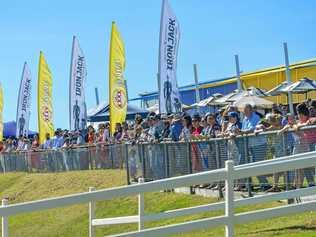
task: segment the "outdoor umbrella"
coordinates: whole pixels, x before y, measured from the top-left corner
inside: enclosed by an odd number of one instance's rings
[[[198,103],[196,104],[200,107],[204,107],[209,105],[209,103],[211,103],[215,98],[212,96],[211,96],[207,98],[203,100],[202,100]]]
[[[159,114],[159,104],[157,104],[159,103],[155,104],[152,106],[147,108],[147,109],[149,112],[153,112],[157,114]],[[186,110],[191,109],[192,104],[191,106],[190,106],[183,104],[181,104],[181,106],[182,110]]]
[[[198,102],[191,105],[184,109],[188,109],[204,107],[210,106],[215,104],[213,103],[211,103],[215,100],[222,97],[223,95],[220,93],[216,93],[211,96]]]
[[[268,108],[272,108],[272,105],[275,104],[271,101],[257,96],[249,95],[250,96],[246,96],[242,97],[235,101],[233,105],[237,107],[238,109],[242,109],[244,108],[246,104],[251,104],[249,105],[255,106],[258,108],[266,109]]]
[[[299,94],[304,93],[306,94],[306,100],[307,98],[307,94],[308,92],[316,90],[316,81],[314,80],[312,80],[306,77],[304,77],[304,78],[283,88],[280,91],[284,93],[289,93],[287,92],[295,93]]]
[[[287,81],[285,81],[283,82],[277,86],[267,92],[268,95],[271,96],[277,96],[283,94],[284,94],[283,89],[287,87],[289,85]]]
[[[250,87],[246,90],[240,91],[229,97],[226,101],[229,102],[234,102],[246,96],[252,96],[263,97],[267,96],[265,91],[261,89],[254,87]]]
[[[214,105],[225,105],[229,103],[228,99],[229,101],[229,99],[239,93],[237,92],[239,91],[235,90],[234,91],[217,99],[216,99],[211,103]]]
[[[266,92],[264,90],[254,87],[250,87],[245,90],[240,91],[236,90],[228,94],[213,101],[212,103],[215,104],[219,105],[222,104],[224,105],[229,103],[234,102],[246,96],[252,96],[263,97],[267,96]]]
[[[155,104],[151,106],[146,109],[150,112],[153,112],[157,114],[159,113],[159,104]]]
[[[255,87],[251,87],[247,88],[247,90],[248,91],[250,95],[261,97],[265,97],[267,96],[267,92],[263,89],[262,89]]]
[[[218,98],[223,97],[223,94],[219,93],[215,93],[212,95],[214,98]]]

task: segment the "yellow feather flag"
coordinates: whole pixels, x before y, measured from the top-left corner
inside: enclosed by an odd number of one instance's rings
[[[4,140],[3,139],[3,91],[1,83],[0,85],[0,141]]]
[[[54,134],[53,113],[52,100],[52,77],[51,72],[46,61],[42,52],[40,52],[39,66],[38,79],[38,120],[39,134],[39,138],[41,145],[45,141],[47,132],[52,137]]]
[[[111,133],[114,134],[115,130],[116,123],[120,123],[124,122],[126,118],[127,106],[127,95],[125,85],[124,73],[125,67],[125,53],[124,44],[116,26],[115,22],[112,22],[112,26],[110,46],[109,74],[109,95],[110,113],[110,117]]]

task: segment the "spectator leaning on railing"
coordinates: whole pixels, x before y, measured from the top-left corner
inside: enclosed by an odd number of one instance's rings
[[[261,136],[257,137],[249,137],[248,141],[249,153],[249,154],[252,158],[252,162],[256,162],[264,160],[266,156],[267,146],[267,142],[265,137]],[[244,110],[244,118],[242,124],[242,128],[240,132],[240,134],[249,134],[254,132],[256,127],[259,123],[260,119],[259,115],[255,112],[254,112],[252,107],[250,104],[246,104]],[[265,191],[270,188],[270,186],[266,177],[267,176],[257,176],[258,180],[259,180],[262,191]],[[244,164],[246,160],[246,154],[243,153],[241,156],[241,164]]]
[[[312,100],[309,104],[304,103],[297,105],[298,121],[291,115],[286,113],[286,106],[273,105],[272,112],[266,115],[265,119],[261,119],[256,110],[249,104],[245,106],[242,114],[233,106],[229,106],[224,110],[220,111],[219,115],[212,113],[207,113],[204,117],[197,113],[192,116],[188,114],[179,114],[157,115],[151,112],[145,120],[137,114],[134,122],[117,123],[114,135],[109,133],[110,123],[99,124],[97,131],[90,125],[87,129],[76,131],[70,131],[57,129],[52,139],[47,133],[44,143],[40,145],[38,141],[38,136],[35,135],[32,141],[24,137],[6,139],[0,146],[0,152],[16,152],[56,149],[74,149],[81,146],[94,146],[102,144],[129,143],[146,143],[172,142],[200,140],[209,140],[219,137],[227,138],[227,143],[220,143],[228,159],[234,160],[235,165],[244,164],[247,156],[250,163],[267,159],[268,151],[273,150],[273,156],[277,157],[314,150],[316,141],[316,133],[311,130],[302,130],[301,128],[308,125],[316,124],[316,102]],[[191,145],[192,153],[192,171],[210,170],[211,161],[209,157],[215,156],[216,150],[215,146],[200,142]],[[315,171],[313,167],[296,172],[295,187],[301,187],[305,177],[310,186],[314,185],[314,179]],[[286,149],[280,149],[280,134],[290,129],[296,130],[286,134]],[[269,186],[265,176],[258,177],[262,190],[267,190]],[[279,131],[272,139],[268,139],[260,133],[271,130]],[[275,174],[273,188],[269,191],[279,191],[279,174]],[[244,138],[235,138],[239,135],[249,135],[254,133],[259,136],[250,136],[246,139],[248,147],[245,151]],[[294,174],[289,182],[294,183]],[[155,154],[153,160],[160,159]],[[152,148],[154,152],[156,148]]]

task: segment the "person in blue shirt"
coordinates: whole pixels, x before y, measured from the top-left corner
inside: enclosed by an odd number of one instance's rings
[[[248,140],[248,151],[251,158],[252,156],[252,162],[256,162],[265,160],[266,156],[267,146],[267,142],[266,137],[262,136],[257,136],[253,137],[249,137]],[[258,125],[260,121],[260,117],[253,111],[253,107],[249,104],[246,104],[244,110],[244,118],[242,124],[242,128],[240,132],[242,134],[248,134],[253,133],[257,125]],[[259,180],[262,191],[265,191],[272,187],[268,184],[268,181],[266,177],[266,176],[258,176],[257,179]],[[241,164],[245,163],[245,152],[242,152],[241,155],[240,162]]]
[[[45,137],[46,137],[46,138],[43,144],[42,143],[42,148],[45,149],[51,149],[52,147],[52,140],[50,139],[50,135],[48,132]]]
[[[52,140],[52,147],[53,149],[57,149],[62,147],[64,143],[64,139],[62,135],[62,133],[60,129],[58,129],[55,131],[55,135],[53,139]]]
[[[183,125],[181,120],[181,116],[176,114],[173,119],[173,121],[170,127],[170,138],[174,141],[179,141],[179,139],[181,132],[183,128]]]

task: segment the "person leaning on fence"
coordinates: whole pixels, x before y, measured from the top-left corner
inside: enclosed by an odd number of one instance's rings
[[[191,140],[192,134],[191,135],[192,131],[192,120],[190,116],[189,115],[185,115],[187,116],[184,116],[182,121],[183,127],[183,128],[180,135],[180,140],[184,141],[188,141],[187,142]]]
[[[310,105],[309,108],[309,112],[311,117],[316,117],[316,100],[313,100]]]
[[[51,149],[52,147],[52,141],[50,137],[50,134],[48,133],[46,133],[45,140],[43,144],[42,145],[42,149]]]
[[[158,121],[155,116],[150,116],[148,119],[149,130],[148,131],[148,141],[151,142],[155,142],[159,140],[161,134],[159,132],[158,125]]]
[[[257,135],[263,132],[270,131],[276,131],[281,129],[282,128],[281,121],[281,114],[279,113],[268,113],[270,114],[266,114],[265,118],[259,126],[258,124],[255,130],[255,134]],[[272,134],[269,138],[269,147],[271,148],[273,157],[276,158],[281,157],[285,155],[285,152],[283,148],[283,141],[282,136],[278,133],[276,134]],[[273,185],[270,189],[266,190],[269,192],[280,192],[281,190],[279,187],[279,179],[281,175],[281,173],[276,173],[273,175],[274,183],[273,181]]]
[[[120,140],[122,136],[123,129],[121,123],[116,123],[115,126],[115,131],[113,135],[114,141],[116,142],[120,141]]]
[[[179,139],[182,129],[183,129],[183,125],[181,120],[181,116],[179,114],[175,114],[172,118],[172,123],[170,129],[170,137],[172,140],[173,141],[179,141]]]
[[[227,141],[227,155],[229,160],[233,160],[235,165],[238,165],[239,163],[240,154],[239,150],[243,148],[238,144],[240,143],[240,139],[235,139],[237,135],[238,135],[241,128],[241,124],[239,120],[239,117],[237,112],[229,112],[227,116],[228,117],[228,121],[227,125],[226,130],[221,133],[221,137],[231,138]]]
[[[267,144],[266,138],[263,136],[257,136],[255,137],[253,136],[248,138],[248,150],[247,150],[249,154],[252,158],[252,162],[255,162],[262,161],[266,158]],[[246,104],[243,111],[244,115],[244,118],[242,124],[242,128],[240,132],[242,134],[250,134],[254,132],[256,127],[260,121],[260,118],[258,114],[254,112],[252,107],[250,104]],[[266,176],[258,176],[257,179],[259,180],[261,191],[265,191],[271,187],[268,183]],[[240,164],[244,164],[246,161],[246,154],[243,152],[241,156],[240,163]]]
[[[219,135],[221,131],[221,127],[220,126],[217,122],[216,119],[216,115],[214,113],[210,113],[206,115],[207,126],[205,130],[204,131],[205,135],[210,138],[215,138]]]
[[[309,110],[305,103],[300,103],[302,104],[297,105],[298,121],[294,128],[299,139],[299,143],[294,147],[293,154],[297,154],[305,152],[313,151],[315,150],[316,136],[315,130],[313,129],[299,130],[304,126],[316,124],[316,117],[310,117]],[[309,167],[311,168],[306,168],[302,170],[301,169],[297,171],[296,182],[296,187],[299,188],[303,186],[304,177],[306,177],[309,186],[315,186],[315,167]]]

